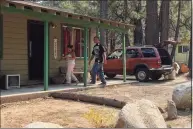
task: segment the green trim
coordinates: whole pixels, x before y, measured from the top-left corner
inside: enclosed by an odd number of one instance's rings
[[[49,25],[48,21],[45,21],[44,24],[44,91],[47,91],[48,90],[49,80]]]
[[[0,59],[3,59],[3,15],[1,13],[1,5],[0,7]]]
[[[96,37],[97,35],[100,39],[100,33],[99,28],[96,28]]]
[[[60,24],[61,32],[61,53],[60,54],[61,58],[62,58],[64,50],[64,31],[62,25],[64,24]]]
[[[49,21],[58,20],[68,24],[77,25],[90,28],[91,27],[96,27],[105,29],[114,30],[122,32],[127,32],[128,30],[124,28],[118,27],[116,27],[102,23],[92,22],[87,21],[83,20],[68,18],[56,15],[54,15],[46,13],[41,12],[41,13],[39,12],[35,12],[31,10],[26,9],[24,10],[19,9],[12,7],[7,7],[3,6],[2,9],[3,12],[8,13],[20,13],[25,15],[28,16],[34,17],[39,19],[43,21]]]
[[[123,41],[122,45],[123,49],[123,79],[124,77],[123,81],[126,82],[126,53],[125,40],[125,34],[123,34]]]
[[[88,68],[88,64],[87,51],[88,37],[88,32],[89,32],[88,28],[85,28],[84,31],[84,85],[86,88],[87,84],[87,78]]]

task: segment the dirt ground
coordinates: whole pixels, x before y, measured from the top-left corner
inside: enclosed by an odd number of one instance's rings
[[[102,123],[97,124],[96,126],[98,120],[95,120],[93,117],[94,113],[89,113],[92,110],[103,113],[108,117],[112,115],[113,115],[113,118],[116,118],[119,110],[117,109],[101,106],[84,103],[63,100],[47,99],[35,99],[35,100],[13,103],[4,105],[1,110],[1,128],[21,128],[25,127],[29,123],[41,121],[42,122],[49,122],[53,123],[58,124],[66,128],[93,128],[98,125]],[[107,126],[111,126],[110,124],[114,123],[116,119],[114,119],[108,123],[105,123],[102,125]],[[90,119],[86,117],[87,114],[87,116],[90,114]],[[92,122],[93,118],[95,121],[95,123]],[[95,113],[97,116],[98,114]],[[101,117],[99,120],[102,119]]]
[[[64,100],[58,100],[50,98],[44,99],[38,99],[22,102],[1,105],[1,128],[19,128],[23,127],[32,122],[40,121],[45,122],[49,122],[53,123],[58,124],[66,128],[83,128],[106,127],[113,127],[113,123],[115,123],[118,114],[120,110],[118,109],[102,106],[85,103],[80,102],[76,102]],[[142,98],[151,100],[164,109],[166,107],[167,99],[171,99],[173,89],[177,84],[188,81],[184,76],[180,76],[174,81],[162,81],[162,80],[155,82],[139,83],[135,83],[123,86],[115,86],[109,87],[102,89],[101,88],[84,91],[80,91],[79,93],[105,97],[114,98],[131,102]],[[185,111],[178,111],[178,119],[170,121],[167,121],[167,123],[174,128],[179,127],[183,128],[191,125],[191,112]]]
[[[79,93],[83,94],[87,94],[95,96],[99,96],[108,98],[112,98],[129,102],[133,102],[140,99],[146,99],[150,100],[154,102],[160,107],[162,107],[162,109],[165,109],[167,106],[167,100],[172,99],[172,93],[175,86],[181,83],[188,82],[191,80],[187,79],[185,75],[181,75],[183,76],[179,76],[176,80],[164,81],[166,80],[159,80],[154,82],[138,83],[133,83],[129,85],[119,86],[114,86],[102,89],[94,89],[86,91],[80,91]],[[173,128],[184,128],[191,127],[191,120],[192,116],[191,115],[191,111],[178,111],[178,119],[169,121],[167,121],[167,124],[171,126]],[[164,114],[165,119],[167,115],[168,114]]]

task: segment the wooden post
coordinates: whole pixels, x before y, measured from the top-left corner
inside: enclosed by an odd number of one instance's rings
[[[97,35],[100,39],[100,31],[98,27],[96,29],[96,37]]]
[[[45,21],[44,24],[44,91],[47,91],[48,89],[48,85],[49,81],[48,83],[49,79],[49,74],[48,76],[49,70],[48,66],[49,64],[49,54],[48,56],[49,52],[48,53],[49,49],[49,25],[48,21]]]
[[[125,41],[125,32],[123,35],[123,41],[122,45],[123,51],[123,81],[126,82],[126,54]]]
[[[3,36],[4,38],[3,33],[3,15],[1,9],[1,5],[0,8],[0,60],[3,59]],[[0,65],[0,67],[1,67],[1,66]],[[0,70],[1,70],[1,69],[0,68]]]
[[[84,29],[84,84],[85,88],[87,85],[87,81],[88,67],[88,61],[87,52],[88,38],[88,29],[86,26]]]

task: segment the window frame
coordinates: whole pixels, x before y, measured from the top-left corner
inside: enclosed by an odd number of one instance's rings
[[[72,39],[73,37],[72,32],[75,32],[77,31],[74,31],[75,29],[81,29],[84,30],[84,29],[84,27],[76,25],[73,25],[65,23],[61,23],[61,54],[60,52],[61,56],[64,54],[65,45],[64,44],[64,27],[66,27],[73,28],[74,30],[72,31],[72,30],[70,31],[71,39]],[[88,31],[89,31],[88,38],[88,42],[87,46],[88,44],[87,58],[89,58],[89,54],[91,50],[90,49],[90,44],[91,46],[90,42],[91,38],[90,40],[91,34],[91,28],[89,28]],[[75,48],[75,44],[74,41],[77,39],[73,39],[73,42],[72,41],[72,40],[70,41],[70,45],[71,43]],[[76,54],[76,58],[79,59],[83,59],[84,57],[84,55],[81,56],[83,57],[78,57]],[[84,32],[83,30],[83,35],[84,33]]]

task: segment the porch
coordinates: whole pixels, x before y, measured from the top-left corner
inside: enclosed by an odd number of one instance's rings
[[[65,62],[59,61],[59,60],[65,51],[64,46],[62,46],[62,41],[65,42],[65,45],[72,44],[72,41],[70,43],[67,41],[73,40],[72,36],[67,40],[62,39],[61,34],[61,26],[64,28],[70,28],[73,30],[80,29],[83,31],[80,33],[76,33],[79,31],[75,31],[75,35],[81,35],[83,34],[82,38],[84,39],[82,45],[84,46],[80,52],[81,56],[77,61],[81,61],[82,68],[84,73],[88,73],[88,59],[90,54],[90,50],[85,47],[90,45],[89,39],[93,39],[91,37],[98,34],[97,31],[102,28],[107,29],[113,31],[118,31],[124,34],[131,28],[134,26],[130,25],[91,17],[68,13],[61,10],[39,6],[25,2],[4,0],[0,2],[1,22],[1,28],[0,39],[2,39],[0,43],[2,49],[0,49],[0,61],[1,66],[0,69],[3,75],[12,74],[20,74],[22,82],[26,82],[31,80],[30,73],[35,72],[37,73],[33,75],[40,75],[38,72],[41,71],[41,76],[40,77],[44,83],[44,90],[52,90],[52,85],[49,85],[49,78],[54,75],[56,75],[58,71],[58,67]],[[31,47],[36,45],[30,45],[34,43],[38,44],[38,40],[33,42],[27,39],[27,32],[28,20],[33,20],[41,22],[41,33],[42,37],[41,41],[41,47],[34,48],[34,53],[37,48],[41,48],[40,52],[43,53],[37,54],[37,58],[30,62],[31,58],[33,57],[31,53]],[[122,81],[126,82],[126,60],[125,42],[125,38],[123,35],[123,44],[122,44],[124,56],[123,61],[124,68],[123,69],[124,76]],[[87,87],[87,74],[84,74],[84,86]],[[41,64],[34,67],[30,69],[30,65],[38,63],[36,62],[41,62]],[[42,89],[35,88],[35,91],[41,91]],[[18,35],[17,31],[22,29],[22,31]],[[90,33],[94,33],[90,38],[88,37]],[[41,66],[41,68],[37,69],[37,66]],[[89,30],[97,30],[96,32],[92,31]],[[33,32],[39,32],[38,30]],[[82,36],[78,36],[79,39]],[[19,46],[15,45],[19,43]],[[77,48],[81,47],[77,45]],[[69,26],[67,27],[63,25]],[[6,91],[7,93],[10,91]]]
[[[31,85],[29,86],[25,86],[17,89],[17,88],[6,90],[1,90],[1,95],[2,97],[11,96],[27,94],[35,94],[35,93],[44,91],[44,86],[42,85]],[[49,85],[49,87],[48,92],[59,91],[67,91],[83,89],[83,90],[88,88],[89,89],[95,88],[99,87],[100,82],[99,81],[95,84],[97,85],[90,85],[88,84],[86,88],[84,85],[84,83],[81,83],[77,85],[78,86],[72,84],[72,85],[68,86],[70,85],[65,84],[55,85],[56,84]],[[117,85],[128,84],[136,82],[138,81],[136,81],[134,76],[127,76],[127,82],[123,82],[122,80],[123,76],[117,76],[117,77],[112,80],[113,79],[107,79],[107,88],[108,86]]]

